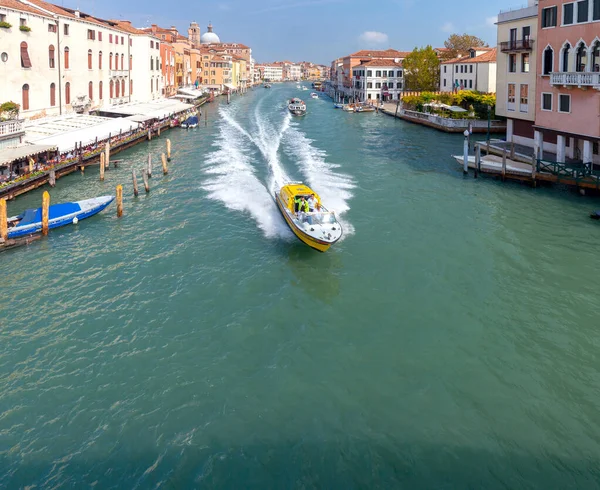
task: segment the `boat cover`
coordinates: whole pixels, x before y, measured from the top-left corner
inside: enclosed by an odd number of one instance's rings
[[[198,124],[199,120],[197,116],[190,116],[185,122],[186,125],[189,125]]]
[[[74,213],[79,212],[81,209],[79,204],[74,202],[69,202],[67,203],[57,204],[49,206],[49,220],[50,220]],[[36,209],[28,209],[21,214],[22,218],[18,225],[21,226],[41,222],[42,218],[42,211],[41,207]]]

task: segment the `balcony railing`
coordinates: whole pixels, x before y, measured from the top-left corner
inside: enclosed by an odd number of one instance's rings
[[[501,42],[500,45],[501,52],[513,52],[532,51],[533,49],[534,39],[524,39],[522,40],[516,40],[504,42]]]
[[[17,134],[24,131],[23,126],[23,120],[10,120],[8,121],[0,122],[0,136],[6,136],[12,134]]]
[[[110,70],[110,76],[113,77],[121,77],[128,76],[128,70]]]
[[[600,88],[600,72],[553,72],[551,74],[550,81],[551,85],[573,86],[582,87],[591,87]]]

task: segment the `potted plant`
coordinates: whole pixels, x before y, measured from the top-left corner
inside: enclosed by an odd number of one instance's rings
[[[31,30],[30,26],[22,25],[20,27],[19,25],[19,30],[23,32],[30,32]]]
[[[9,22],[3,21],[1,21],[0,24],[0,28],[8,29],[12,27],[12,26]]]

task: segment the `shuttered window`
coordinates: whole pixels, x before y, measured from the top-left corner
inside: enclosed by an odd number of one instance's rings
[[[65,85],[65,102],[66,104],[70,104],[70,84],[68,81]]]
[[[98,58],[98,66],[99,64],[98,68],[101,69],[102,69],[102,53],[100,50]]]
[[[67,47],[65,47],[64,52],[64,67],[65,69],[69,69],[69,48]]]
[[[88,92],[88,97],[89,95],[90,100],[93,100],[93,83],[91,80],[89,83]]]
[[[92,49],[88,50],[88,69],[92,69]]]
[[[49,48],[49,68],[55,68],[55,49],[53,45],[50,45]]]
[[[121,83],[121,91],[123,96],[125,96],[125,80],[122,80]]]
[[[116,81],[115,86],[115,92],[117,99],[120,95],[120,85],[118,81]]]
[[[28,52],[28,47],[26,42],[22,42],[20,45],[21,57],[21,66],[24,68],[31,68],[32,66],[30,58]]]
[[[112,80],[111,80],[109,84],[110,96],[111,100],[113,98],[114,94],[114,84]]]
[[[50,106],[53,107],[56,105],[56,94],[55,85],[53,82],[50,86]]]
[[[99,83],[99,100],[102,100],[103,98],[103,83],[101,80]]]
[[[25,110],[29,110],[29,85],[25,83],[22,87],[22,109]]]

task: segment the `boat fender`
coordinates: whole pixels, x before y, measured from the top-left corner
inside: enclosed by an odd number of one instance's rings
[[[75,226],[78,222],[78,218],[76,217],[74,217],[72,221],[72,222]]]

